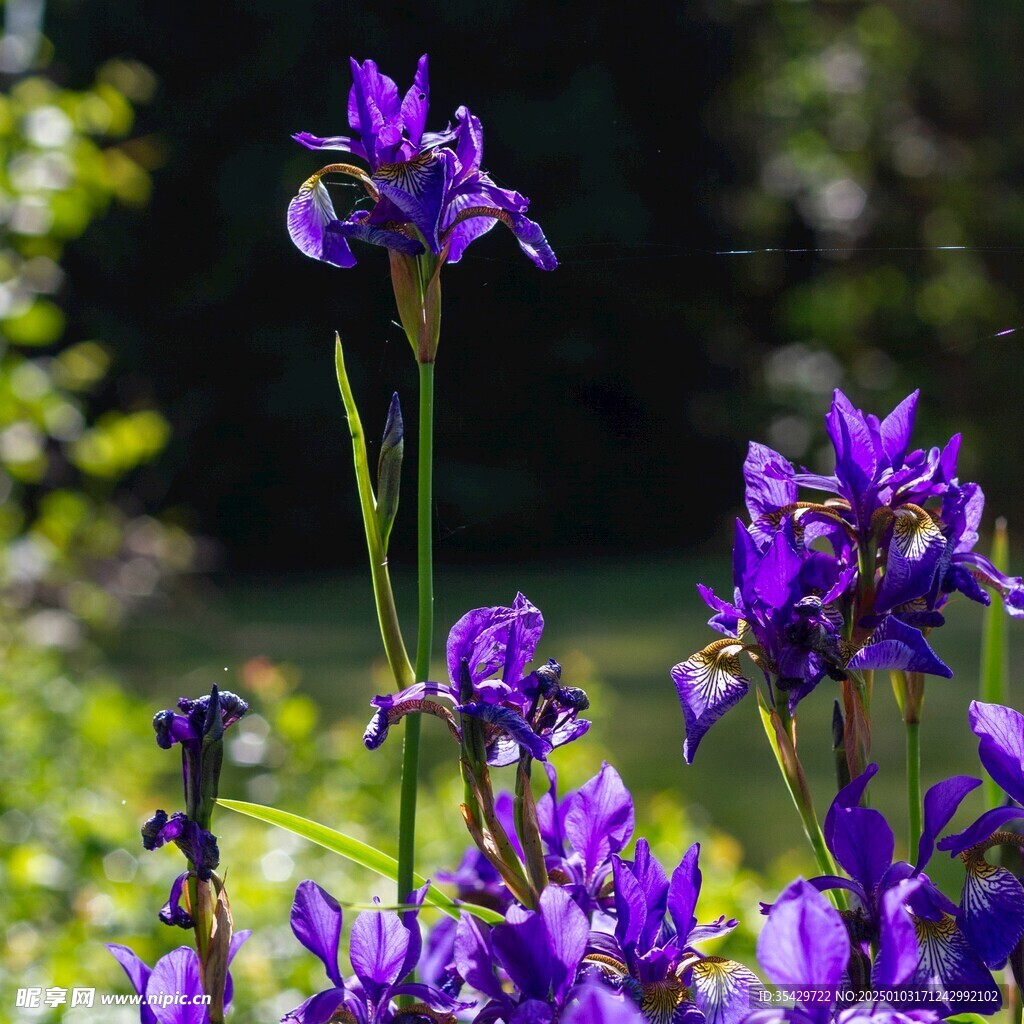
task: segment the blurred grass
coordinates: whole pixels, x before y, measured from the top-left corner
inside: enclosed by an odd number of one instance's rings
[[[699,579],[727,592],[729,571],[725,563],[667,560],[590,562],[580,565],[466,570],[441,568],[438,573],[435,657],[443,654],[444,631],[468,608],[510,602],[519,588],[544,611],[546,626],[537,657],[560,659],[570,682],[598,681],[592,697],[593,738],[609,755],[641,803],[669,793],[677,797],[691,821],[721,828],[741,841],[748,865],[761,871],[784,859],[800,870],[813,870],[793,811],[761,733],[753,699],[747,699],[715,726],[703,743],[694,766],[681,760],[682,718],[668,673],[671,666],[714,638],[694,586]],[[318,702],[325,721],[368,719],[370,696],[390,686],[382,660],[367,579],[356,573],[335,579],[263,577],[214,581],[187,604],[135,621],[109,652],[118,667],[139,691],[168,694],[167,686],[200,690],[215,673],[257,656],[293,663],[301,672],[302,689]],[[977,774],[976,745],[967,725],[967,704],[976,696],[981,618],[979,607],[958,600],[950,610],[948,625],[932,634],[933,646],[954,671],[954,680],[932,679],[927,688],[922,741],[924,787],[954,773]],[[875,683],[873,753],[882,768],[871,801],[887,814],[898,837],[904,836],[903,733],[886,675]],[[835,684],[827,680],[800,706],[799,744],[821,815],[834,792],[830,724]],[[401,613],[412,623],[413,578],[394,569]],[[450,754],[445,737],[427,729],[428,766]],[[945,864],[932,865],[941,878]]]

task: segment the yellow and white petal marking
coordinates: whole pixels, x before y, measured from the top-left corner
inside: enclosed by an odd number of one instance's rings
[[[374,177],[395,187],[409,195],[420,198],[431,183],[430,178],[424,174],[425,170],[432,165],[437,158],[432,151],[427,151],[410,160],[381,165],[375,173]]]
[[[915,980],[920,983],[941,985],[944,980],[955,978],[958,964],[969,948],[953,917],[947,913],[938,921],[932,921],[914,916],[914,923],[919,951],[919,960]]]
[[[704,958],[694,965],[691,977],[695,1003],[704,1014],[708,1024],[725,1024],[745,1016],[750,1007],[752,993],[760,989],[761,983],[754,973],[737,962],[714,956]]]
[[[722,715],[742,699],[749,688],[749,681],[740,674],[739,653],[747,647],[733,638],[724,638],[709,645],[672,669],[671,676],[676,686],[686,725],[686,737],[683,748],[684,758],[690,763],[704,734]]]
[[[930,514],[919,506],[908,504],[895,510],[895,519],[893,531],[893,542],[905,559],[912,561],[917,561],[923,558],[934,545],[943,545],[944,541],[940,528]]]
[[[641,1010],[646,1020],[654,1024],[672,1024],[677,1010],[688,993],[686,988],[676,977],[670,977],[660,981],[647,983],[642,986]]]
[[[329,192],[321,179],[332,173],[338,173],[353,177],[362,183],[375,202],[379,197],[377,191],[364,171],[352,165],[338,163],[329,165],[309,177],[289,204],[287,216],[288,231],[293,242],[305,254],[316,259],[324,259],[344,265],[350,265],[344,254],[325,252],[325,230],[328,224],[338,220]]]
[[[694,692],[700,696],[701,704],[690,704],[698,716],[712,708],[739,683],[746,686],[748,681],[742,676],[739,658],[739,654],[746,646],[730,638],[725,638],[713,642],[687,660],[683,665],[688,669]]]

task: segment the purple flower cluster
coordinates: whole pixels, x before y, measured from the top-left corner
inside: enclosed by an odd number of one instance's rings
[[[634,802],[615,769],[607,764],[583,788],[558,800],[553,770],[551,789],[537,803],[550,879],[532,910],[517,903],[474,849],[448,878],[467,902],[501,907],[504,922],[490,926],[468,911],[458,920],[443,920],[421,947],[414,909],[400,916],[389,910],[363,912],[353,926],[350,957],[357,977],[343,981],[336,967],[342,914],[335,901],[310,880],[299,884],[291,922],[298,940],[323,960],[334,987],[314,997],[283,1019],[298,1024],[324,1024],[329,1020],[354,1020],[362,1024],[392,1021],[411,1010],[392,1007],[391,998],[405,993],[417,1001],[412,1019],[464,1020],[482,1024],[582,1024],[668,1022],[739,1024],[761,984],[752,972],[736,962],[698,952],[699,944],[727,934],[738,923],[720,918],[708,924],[697,924],[696,910],[702,882],[697,843],[688,850],[670,877],[654,857],[645,838],[637,840],[631,861],[622,856],[634,832]],[[401,982],[418,961],[421,981]],[[418,908],[426,889],[411,894],[408,902]],[[497,800],[502,815],[510,814],[511,800]]]
[[[324,167],[305,182],[288,208],[288,230],[293,241],[304,254],[339,267],[352,267],[356,261],[349,244],[352,239],[385,247],[391,252],[411,256],[428,252],[451,264],[460,260],[467,246],[500,222],[510,229],[524,252],[540,269],[553,270],[558,262],[539,225],[525,215],[530,202],[518,192],[500,187],[482,169],[483,137],[481,121],[462,105],[455,111],[455,123],[438,132],[425,132],[429,101],[428,58],[420,57],[412,86],[402,96],[394,80],[380,73],[374,61],[350,61],[353,83],[349,94],[347,116],[354,136],[317,137],[303,131],[293,138],[308,149],[348,153],[367,163],[367,170],[339,162]],[[324,179],[338,175],[354,178],[364,189],[369,205],[338,218]]]
[[[894,859],[894,834],[880,811],[860,806],[866,789],[878,768],[874,765],[838,793],[828,812],[823,832],[830,851],[847,876],[825,876],[793,882],[771,907],[758,944],[758,958],[770,982],[812,995],[792,1008],[754,1011],[746,1024],[850,1022],[861,1017],[884,1018],[890,1024],[913,1019],[926,1023],[962,1013],[992,1014],[1002,1006],[1002,997],[991,971],[1010,964],[1020,985],[1024,926],[1024,885],[1009,869],[989,863],[985,855],[997,846],[1024,848],[1024,836],[1002,829],[1010,821],[1024,818],[1024,715],[1010,708],[974,701],[970,710],[971,729],[979,737],[981,762],[1006,793],[1008,804],[986,812],[965,830],[938,839],[966,797],[981,781],[967,776],[952,777],[932,786],[924,798],[924,825],[914,864]],[[959,903],[952,902],[924,872],[937,847],[961,858],[966,875]],[[842,891],[850,905],[843,911],[834,910],[822,894],[831,890]],[[895,1005],[858,1000],[858,992],[885,993]]]
[[[960,483],[955,472],[961,437],[957,434],[942,448],[910,450],[918,393],[911,394],[882,420],[858,410],[837,390],[825,426],[836,455],[833,475],[799,472],[780,453],[752,442],[744,466],[749,524],[737,520],[733,553],[733,596],[727,601],[702,585],[697,589],[714,614],[708,624],[724,636],[671,669],[686,723],[685,758],[690,763],[706,731],[747,693],[751,684],[741,669],[740,654],[747,655],[764,676],[771,705],[782,699],[790,711],[827,676],[840,681],[872,669],[950,677],[952,673],[930,647],[925,632],[943,623],[943,609],[953,592],[988,605],[986,586],[999,592],[1010,615],[1024,617],[1024,581],[1004,575],[974,549],[985,498],[977,483]],[[802,497],[802,492],[817,492],[813,501]]]

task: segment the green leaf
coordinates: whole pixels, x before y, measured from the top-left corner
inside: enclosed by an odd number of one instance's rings
[[[1006,616],[1001,601],[996,596],[983,614],[981,663],[980,672],[980,699],[987,703],[1007,704],[1009,699],[1008,686],[1009,670]],[[1001,572],[1006,573],[1008,568],[1008,533],[1005,519],[999,518],[996,523],[991,553],[991,562]],[[986,777],[984,790],[988,807],[996,807],[1004,802],[1004,796],[998,784]]]
[[[321,824],[280,809],[242,801],[219,798],[217,802],[219,806],[287,830],[373,871],[392,882],[397,880],[398,863],[396,859],[370,845]],[[490,924],[503,922],[504,918],[495,911],[469,904],[456,902],[432,885],[427,891],[426,902],[458,920],[463,909]],[[426,879],[416,873],[413,884],[418,888],[426,883]]]

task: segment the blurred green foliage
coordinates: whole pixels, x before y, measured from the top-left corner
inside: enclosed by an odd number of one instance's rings
[[[67,244],[81,235],[113,202],[140,207],[150,196],[150,168],[160,152],[154,140],[131,137],[135,101],[144,101],[154,88],[153,74],[137,63],[116,60],[101,68],[92,87],[79,91],[62,88],[40,73],[17,78],[0,95],[0,522],[0,612],[24,620],[27,640],[69,647],[80,641],[85,628],[102,628],[117,622],[127,606],[153,593],[164,574],[189,567],[194,544],[183,530],[141,515],[130,493],[130,473],[160,453],[168,438],[167,422],[153,408],[106,409],[96,415],[89,397],[103,387],[111,362],[110,350],[98,340],[67,338],[63,307],[67,291],[61,260]]]
[[[1024,316],[1019,287],[1020,238],[1024,230],[1024,198],[1015,187],[1022,143],[1013,110],[1021,82],[1004,65],[1020,36],[1019,11],[976,4],[739,0],[715,6],[734,33],[735,63],[712,108],[714,129],[744,171],[721,195],[720,211],[732,234],[750,247],[774,247],[777,251],[748,258],[737,278],[739,294],[762,327],[746,352],[770,422],[768,441],[792,458],[823,467],[829,460],[820,446],[820,418],[836,385],[848,390],[859,404],[882,413],[915,387],[923,388],[922,424],[939,444],[957,428],[966,431],[962,476],[984,480],[1008,511],[1016,496],[1014,473],[1022,455],[1021,442],[992,411],[1012,406],[1024,381],[1016,349]]]

